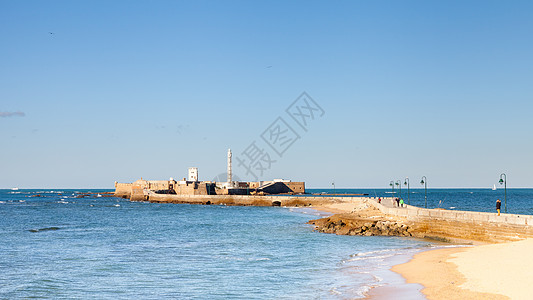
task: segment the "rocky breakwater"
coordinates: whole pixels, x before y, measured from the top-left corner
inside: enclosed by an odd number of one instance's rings
[[[311,224],[315,226],[315,230],[324,233],[333,233],[339,235],[350,235],[373,236],[398,236],[409,237],[417,235],[414,229],[410,224],[395,220],[388,220],[382,219],[378,220],[359,216],[352,214],[338,214],[330,217],[308,221],[308,224]]]

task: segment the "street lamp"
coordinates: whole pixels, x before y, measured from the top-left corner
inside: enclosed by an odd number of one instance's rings
[[[504,184],[504,203],[505,213],[507,213],[506,196],[506,182],[507,184],[506,174],[504,173],[503,172],[500,176],[499,184]]]
[[[334,194],[336,194],[336,189],[335,184],[333,181],[332,184],[334,188]]]
[[[392,195],[394,198],[394,181],[390,181],[390,184],[389,184],[392,188]]]
[[[421,185],[422,183],[425,187],[425,208],[427,208],[427,180],[426,176],[422,176],[422,179],[420,183]]]
[[[408,191],[408,205],[410,205],[410,184],[409,179],[410,178],[406,177],[404,183],[404,185],[407,185]]]
[[[402,195],[401,197],[401,182],[399,179],[396,183],[396,186],[399,186],[399,197],[401,200]]]

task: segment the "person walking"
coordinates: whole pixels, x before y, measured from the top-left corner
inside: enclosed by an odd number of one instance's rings
[[[397,207],[399,207],[400,201],[400,199],[398,198],[394,199],[396,200]]]
[[[498,215],[499,217],[500,215],[501,203],[500,199],[497,199],[496,204],[496,208]]]
[[[401,198],[399,203],[401,207],[404,207],[404,200],[402,199]]]

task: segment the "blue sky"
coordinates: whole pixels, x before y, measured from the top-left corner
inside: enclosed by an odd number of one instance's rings
[[[113,181],[130,182],[139,179],[185,178],[188,167],[197,166],[201,180],[209,180],[226,171],[226,149],[233,149],[234,173],[242,179],[256,179],[234,161],[253,143],[273,160],[258,179],[286,178],[307,182],[307,187],[330,187],[333,180],[337,187],[388,187],[389,181],[409,177],[416,183],[425,175],[431,187],[490,187],[506,172],[509,187],[533,187],[532,139],[533,113],[533,3],[529,1],[87,1],[0,1],[0,141],[0,188],[69,188],[113,188]],[[279,116],[301,137],[279,155],[260,137]],[[305,91],[325,113],[311,117],[304,131],[285,110]]]

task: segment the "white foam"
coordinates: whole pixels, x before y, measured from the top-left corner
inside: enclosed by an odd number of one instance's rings
[[[359,256],[366,256],[379,253],[394,252],[396,252],[404,249],[385,249],[383,250],[379,250],[364,252],[360,252],[349,256],[352,256],[350,257]]]
[[[364,285],[359,288],[356,292],[358,296],[363,297],[367,297],[367,293],[372,289],[381,286],[381,285],[372,284],[370,285]]]
[[[330,294],[335,295],[341,295],[342,293],[338,291],[337,290],[335,287],[329,290]]]
[[[343,263],[356,261],[371,260],[383,260],[390,257],[394,256],[394,254],[390,254],[388,255],[382,255],[366,257],[358,257],[350,259],[343,261]]]

